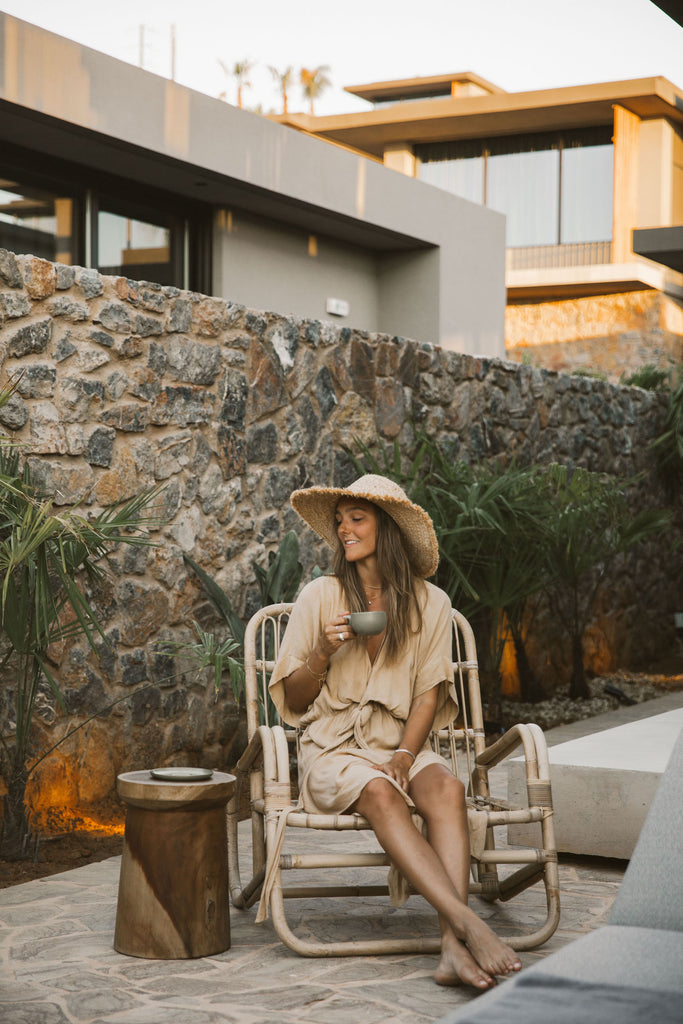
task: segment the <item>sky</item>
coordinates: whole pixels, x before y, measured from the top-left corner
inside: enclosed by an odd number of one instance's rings
[[[411,77],[471,71],[511,92],[662,75],[683,89],[683,29],[648,0],[416,0],[317,0],[145,0],[120,0],[106,4],[85,0],[0,0],[0,10],[133,64],[163,76],[171,77],[172,25],[175,33],[175,79],[185,86],[236,103],[236,79],[222,70],[243,61],[253,64],[242,105],[280,113],[281,97],[269,68],[293,68],[298,82],[299,69],[328,65],[331,85],[316,103],[316,114],[331,114],[368,109],[368,104],[344,92],[344,86]],[[297,84],[290,90],[289,111],[307,109]]]

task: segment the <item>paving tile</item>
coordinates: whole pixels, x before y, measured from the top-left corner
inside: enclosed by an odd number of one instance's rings
[[[352,1021],[362,1024],[379,1024],[394,1019],[395,1009],[372,999],[363,998],[361,992],[357,998],[336,995],[315,1007],[305,1007],[300,1011],[301,1019],[309,1024],[347,1024]]]
[[[156,1005],[144,1005],[131,1010],[120,1012],[115,1016],[109,1015],[89,1019],[88,1024],[247,1024],[236,1014],[214,1011],[196,1010],[182,1007],[164,1006]],[[41,1020],[35,1024],[44,1024]]]
[[[383,1003],[387,1009],[392,1005],[411,1012],[431,1016],[432,1020],[442,1016],[472,998],[473,990],[459,987],[449,987],[437,986],[430,976],[420,979],[413,979],[387,985],[376,984],[359,986],[353,989],[354,998]]]
[[[44,1002],[25,1002],[15,1003],[5,1012],[7,1014],[2,1016],[3,1024],[73,1024],[56,1003],[43,1001]]]
[[[96,1017],[105,1015],[114,1017],[122,1011],[127,1011],[138,1008],[144,1005],[141,999],[133,997],[130,993],[109,989],[101,989],[76,992],[67,997],[66,1005],[70,1013],[79,1021],[90,1021]]]
[[[196,974],[210,974],[217,969],[210,959],[203,959],[167,962],[128,958],[115,972],[115,977],[121,977],[130,982],[143,983],[146,979],[159,977],[160,968],[169,968],[169,973],[185,976],[192,976]]]

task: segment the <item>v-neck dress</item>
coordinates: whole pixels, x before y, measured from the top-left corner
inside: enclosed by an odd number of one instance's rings
[[[387,763],[399,745],[413,700],[438,685],[439,689],[434,728],[445,727],[457,714],[457,698],[453,684],[451,604],[446,593],[428,582],[420,581],[417,588],[424,622],[420,631],[409,633],[401,657],[388,663],[382,646],[371,664],[364,639],[346,642],[330,659],[327,677],[317,698],[302,715],[287,705],[283,680],[304,664],[326,623],[346,609],[346,599],[336,576],[323,576],[306,585],[294,605],[270,683],[270,694],[283,721],[302,730],[300,745],[300,800],[305,811],[332,814],[345,812],[356,802],[366,784],[379,774],[376,766]],[[409,770],[410,780],[428,764],[450,765],[425,743]],[[402,795],[412,809],[412,802],[395,781],[383,775]]]

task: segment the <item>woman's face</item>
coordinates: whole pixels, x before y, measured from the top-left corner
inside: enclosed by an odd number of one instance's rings
[[[352,499],[342,498],[338,503],[336,511],[337,532],[345,553],[346,562],[357,562],[375,554],[376,550],[377,528],[377,517],[375,509],[371,503],[361,499]]]

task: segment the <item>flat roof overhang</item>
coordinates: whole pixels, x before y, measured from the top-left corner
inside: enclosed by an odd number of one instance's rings
[[[637,229],[633,231],[633,251],[640,255],[670,268],[683,274],[683,225],[677,226],[663,227],[644,229]]]
[[[504,93],[484,96],[418,101],[358,113],[321,117],[297,114],[272,119],[380,158],[385,147],[401,143],[414,144],[537,132],[613,124],[614,105],[621,105],[642,119],[667,118],[683,126],[683,93],[664,77],[651,78],[519,93]]]
[[[594,281],[586,280],[578,282],[551,282],[528,284],[510,282],[506,288],[507,304],[561,301],[565,299],[581,298],[634,291],[644,291],[653,287],[636,278],[611,281]]]
[[[48,174],[50,157],[77,165],[82,169],[113,176],[211,206],[235,208],[315,234],[327,236],[363,248],[380,252],[417,250],[431,247],[426,241],[270,190],[211,170],[36,111],[4,100],[0,100],[0,137],[6,145],[13,144],[36,154],[37,167],[43,175]]]
[[[508,265],[506,269],[506,286],[508,303],[548,301],[653,289],[670,294],[678,298],[683,297],[683,278],[649,259],[635,258],[623,263],[592,264],[564,267],[514,269]]]
[[[466,83],[478,86],[487,92],[498,94],[506,91],[471,71],[457,73],[388,81],[345,87],[345,91],[370,102],[389,99],[395,96],[421,96],[428,90],[440,91],[440,95],[449,95],[452,83]]]

